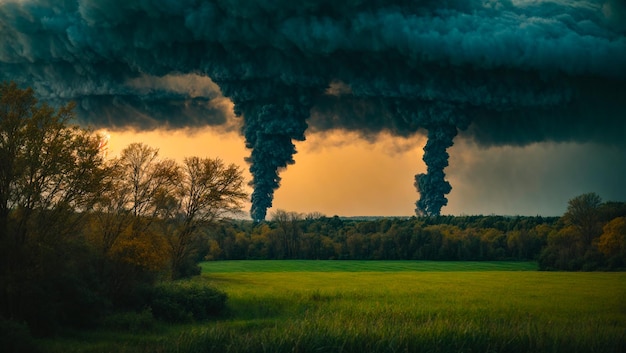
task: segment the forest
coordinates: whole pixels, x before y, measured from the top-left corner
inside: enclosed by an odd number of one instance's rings
[[[1,83],[0,88],[0,327],[5,334],[26,331],[39,335],[50,335],[62,327],[95,327],[112,313],[144,309],[148,305],[154,315],[173,322],[186,315],[197,315],[201,318],[219,313],[226,299],[224,294],[209,287],[179,286],[177,280],[200,274],[199,262],[240,259],[398,260],[496,260],[537,261],[541,270],[592,271],[626,269],[626,202],[604,202],[596,193],[586,193],[571,199],[562,217],[490,216],[436,216],[381,218],[347,218],[275,210],[268,221],[256,222],[235,217],[247,198],[241,169],[235,165],[226,165],[219,159],[188,157],[181,163],[159,157],[158,150],[140,143],[131,144],[115,158],[105,157],[102,137],[90,130],[72,124],[74,106],[70,104],[56,109],[38,102],[32,89],[21,89],[14,83]]]
[[[274,212],[270,221],[258,224],[248,221],[222,221],[207,230],[204,254],[206,260],[263,259],[386,260],[499,261],[505,260],[526,261],[538,261],[541,270],[563,270],[578,271],[623,269],[626,264],[624,247],[626,203],[618,202],[602,202],[597,193],[582,194],[570,200],[567,212],[562,217],[520,216],[466,216],[353,218],[329,217],[317,214],[304,215],[280,210]]]

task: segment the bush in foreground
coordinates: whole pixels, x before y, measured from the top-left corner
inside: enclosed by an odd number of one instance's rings
[[[8,353],[19,352],[27,353],[28,352],[37,352],[37,350],[28,327],[25,323],[20,323],[2,318],[0,316],[0,351]]]
[[[179,322],[202,321],[218,315],[222,312],[226,304],[227,296],[224,292],[204,284],[190,283],[166,283],[156,286],[152,291],[150,301],[150,307],[155,318],[168,322]]]
[[[105,328],[135,333],[148,332],[155,328],[155,320],[150,309],[146,309],[140,312],[122,312],[109,315],[103,321],[103,325]]]

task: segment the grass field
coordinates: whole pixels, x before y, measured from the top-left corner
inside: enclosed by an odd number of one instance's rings
[[[276,260],[260,261],[243,260],[239,261],[227,261],[205,262],[200,265],[204,274],[219,273],[246,272],[402,272],[406,271],[435,272],[443,271],[447,272],[488,271],[533,271],[538,269],[537,264],[532,262],[479,262],[413,261],[342,261]]]
[[[203,277],[197,280],[220,288],[229,294],[229,308],[226,316],[212,322],[170,327],[159,326],[150,332],[81,332],[72,337],[43,342],[49,351],[64,352],[388,352],[626,352],[626,273],[574,273],[533,271],[537,265],[530,263],[405,262],[329,261],[229,261],[203,263]]]

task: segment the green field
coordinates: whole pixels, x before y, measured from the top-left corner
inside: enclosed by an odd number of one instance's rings
[[[227,261],[205,262],[201,264],[203,274],[242,272],[393,272],[416,271],[422,272],[443,271],[449,272],[484,271],[533,271],[538,269],[537,264],[532,262],[473,262],[469,261],[457,262],[435,261],[354,261],[350,260],[334,261],[286,260],[272,260],[262,261],[243,260],[239,261]]]
[[[66,352],[317,352],[626,352],[626,273],[575,273],[534,271],[536,264],[503,262],[483,263],[454,262],[280,261],[226,261],[202,263],[203,277],[197,280],[213,285],[227,292],[229,299],[227,315],[212,322],[169,327],[159,326],[148,332],[80,332],[66,338],[42,341],[49,351]]]

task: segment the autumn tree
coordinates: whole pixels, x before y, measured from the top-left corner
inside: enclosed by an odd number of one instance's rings
[[[130,236],[136,237],[145,232],[160,214],[167,214],[174,201],[173,199],[176,185],[180,177],[179,167],[172,159],[158,159],[158,150],[141,143],[132,143],[122,151],[119,158],[113,161],[114,165],[121,170],[121,188],[116,191],[124,202],[122,206],[132,217]]]
[[[192,157],[185,159],[182,165],[172,160],[159,158],[158,150],[141,143],[133,143],[124,149],[118,158],[112,160],[107,189],[100,200],[94,229],[95,239],[103,256],[125,262],[139,270],[157,271],[161,265],[170,264],[171,278],[176,279],[197,273],[198,250],[204,240],[200,235],[207,226],[226,215],[239,213],[247,196],[243,189],[243,178],[241,170],[234,164],[226,165],[219,159]],[[128,269],[114,277],[118,280],[132,273]]]
[[[283,251],[284,256],[290,259],[297,258],[300,248],[300,238],[303,230],[300,227],[300,223],[304,217],[300,214],[295,212],[289,212],[279,209],[274,212],[271,220],[277,224],[277,228],[274,234],[277,234],[279,242],[279,246]]]
[[[155,225],[160,218],[167,215],[175,202],[175,187],[180,177],[179,166],[172,160],[159,158],[158,150],[141,143],[132,143],[121,151],[119,157],[109,160],[107,164],[109,168],[104,190],[95,206],[92,225],[89,234],[92,242],[99,250],[101,261],[100,270],[105,282],[108,294],[115,302],[125,302],[133,295],[133,290],[145,283],[153,282],[158,275],[164,272],[168,264],[167,242]]]
[[[82,255],[86,253],[79,235],[84,217],[92,207],[101,191],[106,170],[100,150],[100,138],[91,132],[69,124],[73,116],[73,104],[55,109],[45,104],[39,104],[32,89],[21,89],[14,83],[1,83],[0,88],[0,302],[0,315],[23,320],[41,326],[54,326],[52,322],[68,316],[71,294],[75,291],[90,290],[79,283],[89,280],[81,277],[80,271],[87,268]],[[71,304],[76,308],[83,308],[77,298]],[[73,282],[68,288],[68,280]]]
[[[67,124],[73,117],[73,104],[62,107],[57,111],[45,104],[39,105],[31,89],[20,90],[15,83],[2,83],[0,87],[0,240],[5,241],[9,236],[9,219],[15,221],[11,230],[13,236],[12,240],[16,246],[24,243],[31,232],[50,232],[49,224],[32,224],[31,219],[35,216],[45,216],[46,221],[58,221],[57,215],[52,216],[54,211],[69,209],[85,210],[91,207],[100,188],[104,172],[102,166],[103,158],[99,150],[100,139],[90,132]],[[38,225],[40,229],[33,229]]]
[[[247,194],[243,191],[244,180],[241,169],[234,164],[226,165],[219,159],[192,157],[185,159],[175,186],[175,196],[176,204],[174,208],[170,209],[170,216],[173,220],[173,228],[167,234],[170,248],[173,279],[184,277],[195,273],[197,247],[193,246],[198,241],[200,227],[210,224],[226,215],[233,215],[241,212],[244,202],[247,198]]]
[[[569,200],[567,210],[561,219],[562,227],[550,233],[547,240],[547,245],[542,251],[539,261],[540,268],[545,269],[576,270],[592,270],[602,268],[605,264],[606,259],[599,245],[599,239],[602,234],[604,224],[608,222],[607,216],[620,213],[620,203],[603,204],[600,196],[594,193],[586,193]],[[607,230],[604,245],[608,245],[609,234],[614,232]],[[605,246],[603,250],[609,250]]]
[[[568,201],[568,206],[563,218],[567,224],[572,226],[579,232],[581,239],[585,244],[590,245],[593,239],[601,234],[602,230],[600,209],[602,204],[602,201],[599,195],[595,193],[588,193],[577,196]]]
[[[626,267],[626,217],[618,217],[607,223],[603,228],[603,233],[597,241],[597,248],[607,257],[610,268],[621,268]]]

